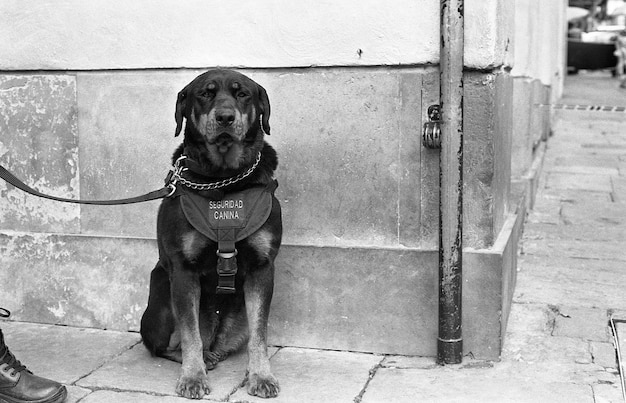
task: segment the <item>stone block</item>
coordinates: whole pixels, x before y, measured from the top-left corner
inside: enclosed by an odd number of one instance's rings
[[[474,69],[493,69],[505,65],[509,65],[512,61],[510,48],[513,44],[510,39],[513,35],[514,19],[514,7],[504,0],[481,1],[477,0],[469,0],[464,4],[465,26],[465,50],[464,59],[465,65]]]
[[[517,77],[513,79],[513,91],[512,95],[513,109],[515,112],[512,116],[513,127],[512,134],[511,173],[512,177],[519,178],[526,174],[530,168],[532,163],[533,147],[530,126],[531,114],[536,111],[536,107],[532,104],[533,100],[532,93],[532,81],[526,78],[521,78]]]
[[[79,73],[77,80],[79,116],[81,176],[81,197],[88,199],[115,199],[135,196],[160,188],[171,164],[171,155],[182,140],[174,138],[174,112],[177,92],[197,74],[192,72],[187,74],[152,73],[148,74],[136,73]],[[155,202],[118,206],[81,206],[81,232],[85,234],[146,237],[156,237],[156,217],[159,203]]]
[[[439,194],[440,150],[421,147],[421,163],[420,170],[421,180],[420,185],[421,203],[420,230],[419,228],[420,239],[422,243],[421,248],[426,249],[437,249],[439,244]],[[430,105],[439,104],[439,91],[440,87],[439,72],[436,70],[424,74],[423,78],[422,111],[422,122],[428,121],[427,110]]]
[[[284,245],[276,262],[277,270],[270,322],[269,341],[275,345],[420,355],[433,355],[436,347],[437,298],[437,251],[349,248],[327,248]]]
[[[530,116],[530,132],[533,145],[543,140],[547,140],[550,130],[550,124],[551,108],[547,107],[540,107],[539,105],[550,105],[550,88],[542,83],[540,80],[532,80],[532,112]]]
[[[421,133],[420,104],[421,75],[410,71],[399,73],[384,71],[322,71],[305,74],[288,73],[278,76],[266,73],[253,76],[266,86],[272,102],[273,135],[268,140],[278,149],[280,162],[277,174],[280,186],[277,192],[282,203],[286,225],[285,239],[287,243],[338,246],[372,246],[399,247],[399,233],[404,245],[414,245],[419,242],[419,235],[411,230],[419,226],[415,219],[419,213],[415,202],[421,196],[418,192],[420,175],[414,168],[420,160],[421,144],[417,139]],[[309,94],[306,109],[293,108],[301,102],[301,92]]]
[[[62,197],[77,198],[80,192],[79,179],[78,140],[76,102],[76,84],[74,75],[24,75],[2,74],[0,78],[0,133],[0,163],[28,185],[42,192]],[[43,199],[28,194],[0,180],[0,220],[2,229],[13,230],[56,232],[74,232],[78,230],[80,209],[77,205],[71,205]]]
[[[477,249],[491,247],[504,221],[504,215],[507,211],[508,197],[510,186],[511,107],[507,99],[510,94],[512,78],[507,74],[500,74],[471,72],[465,74],[464,89],[464,148],[463,152],[464,206],[464,245]]]
[[[417,246],[422,244],[420,230],[423,218],[429,222],[436,221],[436,215],[422,213],[420,203],[432,205],[434,196],[431,188],[423,193],[421,165],[422,87],[423,70],[379,70],[365,72],[357,70],[317,70],[304,74],[294,72],[279,74],[257,71],[244,71],[267,89],[272,105],[272,134],[267,140],[279,151],[278,194],[283,206],[286,242],[319,245],[348,246]],[[182,139],[173,139],[173,113],[177,91],[202,71],[186,71],[178,73],[79,73],[78,81],[79,124],[81,141],[81,196],[92,198],[128,197],[160,187],[170,164],[170,155]],[[157,203],[102,208],[87,205],[82,208],[81,221],[83,233],[96,234],[154,237]],[[308,94],[306,108],[299,108],[302,92]],[[428,91],[439,91],[431,86]]]
[[[6,233],[0,233],[1,270],[0,274],[1,293],[6,302],[2,304],[13,313],[12,318],[17,320],[121,330],[138,329],[140,317],[147,302],[149,275],[158,258],[155,241],[151,240],[28,233]]]
[[[464,264],[463,316],[464,350],[472,353],[474,357],[482,359],[498,359],[501,352],[516,282],[517,252],[518,239],[521,235],[524,214],[520,213],[509,215],[497,240],[493,247],[488,250],[465,250],[463,257]]]

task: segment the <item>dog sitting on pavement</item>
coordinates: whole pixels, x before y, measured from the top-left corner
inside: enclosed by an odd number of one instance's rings
[[[270,102],[264,88],[246,76],[232,70],[216,69],[200,75],[178,93],[175,116],[177,137],[184,130],[184,142],[173,155],[174,168],[171,180],[176,190],[161,202],[157,222],[159,260],[151,274],[148,305],[141,319],[141,333],[145,346],[155,355],[182,363],[176,391],[180,396],[199,399],[210,392],[207,371],[248,342],[247,390],[249,394],[264,397],[276,397],[279,391],[278,382],[271,371],[267,348],[267,324],[273,290],[274,262],[281,243],[282,227],[280,204],[273,194],[277,184],[274,178],[277,161],[276,151],[263,139],[269,133]]]

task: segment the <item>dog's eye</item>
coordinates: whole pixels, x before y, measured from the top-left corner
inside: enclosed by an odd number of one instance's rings
[[[248,94],[242,91],[241,91],[237,93],[237,97],[240,98],[244,98],[248,96]]]
[[[207,90],[202,91],[200,94],[201,97],[206,98],[212,98],[214,94],[213,91],[207,89]]]

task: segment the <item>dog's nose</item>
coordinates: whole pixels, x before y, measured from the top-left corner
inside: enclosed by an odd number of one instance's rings
[[[235,119],[235,115],[233,111],[227,110],[221,110],[216,112],[215,118],[218,124],[223,127],[227,127],[233,124],[233,123]]]

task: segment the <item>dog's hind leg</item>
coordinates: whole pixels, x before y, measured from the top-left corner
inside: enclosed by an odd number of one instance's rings
[[[233,296],[229,303],[224,307],[220,313],[220,322],[214,342],[209,352],[205,352],[204,358],[208,370],[212,369],[216,366],[218,362],[223,360],[230,354],[240,349],[248,339],[248,333],[247,318],[244,306],[243,298],[240,296]]]
[[[215,340],[219,322],[219,313],[216,308],[214,302],[211,301],[211,298],[205,298],[203,293],[201,300],[201,305],[199,315],[200,322],[199,320],[200,331],[203,347],[203,358],[207,369],[213,369],[219,360],[212,357],[210,350]],[[212,365],[208,365],[211,361]]]
[[[159,261],[151,273],[149,298],[147,308],[142,316],[140,330],[143,342],[146,347],[153,355],[162,356],[170,347],[171,337],[174,331],[175,323],[171,307],[169,276]]]

